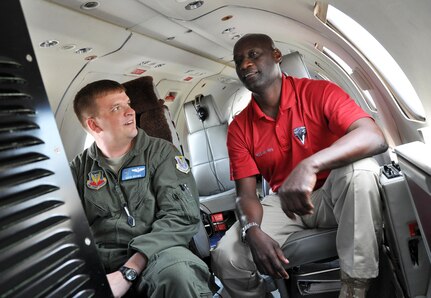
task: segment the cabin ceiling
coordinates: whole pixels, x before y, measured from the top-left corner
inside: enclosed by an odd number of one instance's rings
[[[193,10],[186,10],[184,6],[193,1],[179,0],[124,0],[120,1],[106,0],[99,0],[100,5],[96,9],[86,10],[80,7],[88,1],[78,0],[49,0],[79,12],[84,13],[135,32],[146,35],[164,42],[170,37],[176,37],[169,43],[188,50],[193,49],[198,53],[216,59],[229,57],[235,40],[233,36],[259,30],[264,32],[268,31],[273,35],[279,33],[283,36],[283,40],[289,40],[289,31],[293,31],[286,28],[275,30],[262,20],[253,18],[248,12],[254,9],[288,18],[307,27],[319,30],[319,23],[311,15],[315,0],[206,0],[200,8]],[[384,46],[390,49],[395,58],[407,50],[417,50],[418,39],[430,46],[427,30],[422,29],[430,27],[431,23],[429,16],[431,12],[429,1],[425,0],[417,0],[413,3],[401,0],[365,0],[359,1],[333,0],[328,2],[344,12],[357,21],[378,39]],[[222,30],[235,27],[233,34],[222,34]],[[232,15],[230,20],[222,21],[220,17]],[[403,47],[399,46],[400,37],[403,37]],[[202,45],[213,45],[209,48],[202,48]]]
[[[252,32],[266,33],[272,37],[283,54],[298,50],[302,54],[312,76],[323,74],[342,87],[352,95],[356,92],[342,70],[315,49],[315,43],[328,47],[364,74],[374,73],[368,64],[337,35],[313,16],[314,0],[205,0],[200,8],[186,11],[185,7],[192,0],[98,0],[99,5],[94,9],[82,9],[87,0],[21,0],[42,77],[62,135],[63,122],[74,121],[70,103],[74,95],[83,85],[95,79],[110,78],[122,82],[139,76],[141,72],[154,77],[154,82],[168,92],[164,86],[181,86],[182,96],[186,96],[203,79],[239,84],[232,62],[232,49],[239,36]],[[421,99],[429,119],[431,114],[431,88],[429,88],[431,63],[429,58],[431,18],[431,2],[427,0],[406,1],[402,0],[333,0],[328,2],[354,19],[368,31],[387,49],[403,70]],[[408,135],[396,127],[399,121],[405,121],[400,114],[398,119],[390,119],[394,111],[387,109],[383,98],[377,105],[381,112],[380,116],[392,135]],[[59,45],[52,48],[42,48],[38,45],[45,40],[59,40]],[[377,79],[366,76],[370,83],[384,92],[388,92]],[[91,47],[92,51],[84,54],[75,54],[76,49]],[[176,101],[173,112],[177,113],[182,104]],[[71,133],[79,128],[77,123],[75,127],[69,127]],[[417,126],[407,127],[414,131]]]
[[[79,22],[79,16],[74,22],[61,16],[56,17],[56,12],[46,14],[45,9],[50,10],[41,0],[22,0],[26,13],[30,19],[35,21],[47,29],[46,34],[33,34],[37,40],[55,38],[52,33],[74,31],[76,36],[95,46],[94,55],[106,55],[110,47],[120,47],[126,39],[127,33],[133,32],[166,44],[232,67],[232,48],[238,36],[250,32],[260,32],[270,34],[284,54],[294,50],[306,50],[310,57],[305,56],[306,62],[312,70],[318,55],[313,49],[315,43],[331,44],[334,40],[330,34],[313,15],[314,0],[204,0],[203,5],[196,10],[185,10],[186,5],[193,1],[179,0],[98,0],[99,6],[94,9],[82,9],[83,5],[89,1],[81,0],[45,0],[60,5],[76,12],[75,16],[85,14],[114,25],[112,30],[125,30],[124,34],[110,34],[107,30],[97,31],[85,22],[85,29]],[[425,73],[423,62],[431,67],[427,51],[431,46],[429,31],[423,28],[431,28],[431,6],[429,0],[415,0],[413,6],[410,1],[398,0],[364,0],[360,1],[333,0],[328,2],[347,14],[357,21],[382,43],[404,70],[409,78],[415,82],[418,93],[428,85],[429,80],[424,80],[424,76],[428,76],[428,68]],[[412,52],[416,57],[422,63],[411,63]],[[271,18],[271,26],[266,22]],[[223,17],[232,17],[223,21]],[[68,41],[61,40],[62,45]],[[123,41],[114,41],[119,38]],[[106,34],[95,34],[102,32]],[[141,51],[145,53],[146,48]]]

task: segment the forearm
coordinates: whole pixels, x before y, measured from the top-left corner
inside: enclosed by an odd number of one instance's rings
[[[258,223],[260,225],[262,220],[263,212],[262,206],[258,200],[258,198],[251,198],[243,196],[238,196],[236,204],[237,204],[237,209],[239,214],[239,218],[241,226],[245,226],[247,223],[254,222]]]
[[[198,230],[198,217],[191,222],[187,217],[176,215],[172,209],[170,213],[160,215],[160,219],[156,220],[152,225],[152,231],[149,233],[135,237],[129,243],[129,247],[144,254],[150,259],[154,254],[171,247],[178,246],[187,247],[194,234],[196,234]],[[182,207],[179,205],[178,209]]]
[[[124,265],[124,266],[135,269],[138,273],[139,274],[146,268],[148,261],[147,257],[143,254],[139,252],[136,252],[136,253],[132,255]]]
[[[237,197],[236,206],[237,204],[237,209],[241,226],[243,226],[251,222],[255,222],[260,225],[262,220],[263,212],[262,206],[257,196],[256,191],[256,177],[248,177],[236,181]]]
[[[347,134],[342,137],[329,147],[322,150],[316,153],[302,162],[312,167],[315,173],[340,167],[364,158],[372,156],[386,151],[388,147],[382,133],[374,123],[371,124],[367,121],[373,121],[370,119],[357,120]]]

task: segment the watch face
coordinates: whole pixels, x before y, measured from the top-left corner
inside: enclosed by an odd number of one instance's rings
[[[127,280],[131,281],[135,280],[137,276],[137,272],[135,270],[131,269],[130,269],[125,272],[125,276]]]
[[[133,281],[137,278],[138,274],[136,270],[123,266],[118,270],[123,274],[123,275],[125,279],[129,281]]]

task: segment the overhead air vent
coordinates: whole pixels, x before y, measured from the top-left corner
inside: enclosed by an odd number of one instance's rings
[[[193,1],[187,4],[185,7],[186,10],[194,10],[202,6],[204,2],[205,1],[198,0],[200,1]]]

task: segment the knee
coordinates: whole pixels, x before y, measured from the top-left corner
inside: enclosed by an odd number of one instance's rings
[[[334,172],[336,184],[340,183],[341,184],[351,185],[355,187],[355,190],[362,192],[363,191],[378,191],[379,187],[379,178],[380,168],[376,161],[372,158],[366,158],[355,162],[342,168],[337,169],[333,170]]]
[[[211,267],[215,274],[218,276],[220,275],[223,269],[223,268],[227,268],[231,263],[231,259],[232,255],[231,250],[227,249],[222,240],[217,246],[211,253]]]
[[[222,238],[222,241],[218,245],[216,249],[211,252],[211,266],[216,276],[222,279],[240,278],[245,276],[249,276],[251,272],[255,272],[256,268],[252,258],[250,249],[240,241],[236,239],[229,239],[230,237],[225,238],[227,239]]]
[[[172,297],[203,297],[210,294],[209,286],[210,274],[207,267],[201,264],[193,262],[189,262],[177,262],[164,268],[159,273],[157,277],[158,279],[156,289],[154,293],[156,293],[156,297],[160,295]]]
[[[359,160],[353,163],[352,167],[354,172],[359,174],[360,175],[375,177],[379,177],[378,176],[380,172],[380,167],[377,162],[374,158],[364,158],[366,159]]]
[[[198,280],[203,280],[207,281],[209,277],[208,271],[203,269],[196,265],[188,262],[178,262],[166,267],[159,272],[160,281],[166,281],[174,284],[172,285],[178,288],[187,288],[193,285]],[[196,280],[190,277],[192,276],[196,277]]]

